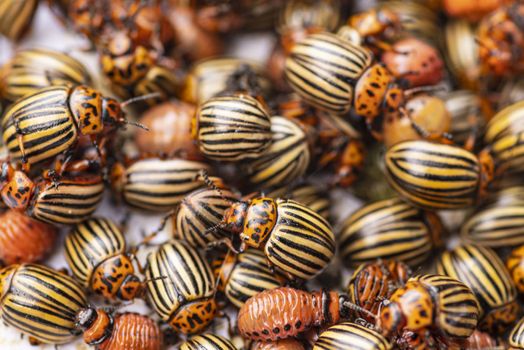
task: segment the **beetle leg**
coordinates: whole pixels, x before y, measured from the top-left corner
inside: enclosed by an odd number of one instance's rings
[[[27,173],[28,173],[30,169],[30,165],[27,158],[23,141],[24,132],[22,130],[20,126],[20,121],[16,119],[15,124],[15,128],[17,135],[17,139],[18,145],[20,149],[23,168],[23,170]]]
[[[160,233],[164,230],[170,218],[174,218],[178,212],[178,208],[173,210],[172,210],[164,216],[159,227],[154,231],[148,235],[144,235],[142,240],[139,244],[138,246],[146,245],[146,246],[150,245],[150,242]],[[173,232],[175,226],[173,222]]]
[[[236,254],[238,254],[244,250],[246,250],[242,248],[238,249],[235,248],[231,239],[227,237],[225,237],[218,240],[211,242],[208,243],[207,246],[208,249],[212,249],[219,246],[224,245],[231,251]]]

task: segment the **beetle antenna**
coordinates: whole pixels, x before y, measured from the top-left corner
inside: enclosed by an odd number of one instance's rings
[[[404,94],[409,97],[410,96],[414,95],[421,92],[442,92],[446,91],[446,87],[441,84],[440,85],[432,86],[423,86],[411,88],[404,91]]]
[[[348,301],[344,301],[343,304],[344,306],[353,311],[355,311],[366,315],[371,318],[376,319],[378,318],[378,315],[377,315],[362,307]]]
[[[155,93],[151,93],[139,96],[133,97],[127,100],[120,103],[121,107],[123,108],[128,105],[141,101],[146,100],[152,98],[160,97],[163,95],[159,92],[153,92]]]
[[[145,125],[138,122],[130,121],[125,119],[124,124],[130,125],[134,125],[133,126],[137,127],[146,131],[150,131],[150,129],[146,126]]]
[[[228,198],[224,196],[222,189],[209,177],[209,173],[204,169],[203,169],[198,172],[197,177],[198,178],[202,179],[206,186],[212,190],[213,190],[218,193],[221,198],[230,204],[235,204],[235,202]]]

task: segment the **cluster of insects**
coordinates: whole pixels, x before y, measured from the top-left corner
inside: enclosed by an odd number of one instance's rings
[[[352,350],[524,349],[524,312],[520,294],[524,292],[524,0],[403,1],[295,0],[184,1],[166,0],[0,0],[0,39],[12,48],[12,55],[0,64],[0,317],[6,326],[0,330],[0,348],[8,348],[1,334],[7,327],[22,334],[21,342],[50,347],[77,342],[98,350]],[[36,29],[38,16],[46,13],[83,45],[63,51],[25,44]],[[265,61],[244,59],[228,46],[250,31],[274,39]],[[150,213],[155,224],[133,229],[107,214],[112,206],[127,214]],[[339,214],[350,197],[363,203],[345,216]],[[82,55],[92,59],[98,74],[86,67]],[[130,231],[142,230],[140,239],[130,240]],[[134,303],[144,306],[136,313]]]

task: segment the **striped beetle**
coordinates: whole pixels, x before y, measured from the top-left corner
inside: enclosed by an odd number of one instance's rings
[[[510,333],[508,337],[508,345],[510,346],[509,350],[520,350],[524,349],[524,318],[521,318],[513,328]]]
[[[39,0],[3,0],[0,4],[0,34],[5,35],[9,40],[17,41],[28,31],[39,3]]]
[[[442,144],[420,140],[418,141],[407,141],[396,144],[386,152],[385,157],[386,176],[390,184],[404,199],[417,206],[428,210],[443,209],[458,209],[472,206],[486,196],[487,188],[494,175],[494,167],[493,160],[487,149],[483,150],[478,157],[472,153],[458,146]]]
[[[256,99],[248,95],[242,94],[238,94],[211,98],[203,103],[198,109],[193,122],[193,138],[198,142],[201,153],[211,160],[237,162],[244,160],[257,158],[262,156],[271,143],[272,139],[270,115],[266,107]]]
[[[79,85],[90,85],[92,80],[89,73],[81,62],[70,56],[62,52],[49,49],[38,48],[19,51],[0,70],[0,76],[3,77],[0,88],[0,95],[4,98],[10,101],[15,101],[22,97],[36,92],[51,85],[64,85],[68,84]]]
[[[440,245],[443,227],[438,216],[434,213],[416,208],[398,198],[392,198],[371,203],[361,208],[344,221],[338,238],[341,257],[344,264],[348,266],[355,267],[363,263],[370,263],[378,259],[394,259],[412,266],[418,266],[428,258],[433,248]]]
[[[343,322],[328,328],[320,334],[320,336],[314,345],[312,350],[335,350],[352,348],[362,350],[390,350],[394,347],[381,334],[374,330],[351,322]]]
[[[400,337],[399,341],[400,345],[410,348],[422,348],[427,341],[431,339],[433,331],[447,340],[463,340],[469,337],[474,331],[480,317],[480,306],[472,290],[463,283],[451,277],[439,275],[420,275],[409,279],[404,287],[397,289],[386,304],[380,309],[377,326],[381,333],[387,337],[395,336]]]
[[[514,248],[506,261],[506,266],[519,293],[524,293],[524,245]]]
[[[160,246],[148,257],[146,271],[148,300],[162,320],[167,323],[178,332],[186,334],[191,334],[200,332],[207,327],[214,318],[217,312],[217,305],[215,299],[215,280],[211,268],[198,251],[182,241],[173,240]]]
[[[135,274],[135,270],[133,266],[133,255],[126,250],[126,243],[122,232],[112,220],[101,218],[90,218],[76,225],[72,231],[65,238],[65,253],[67,262],[74,276],[86,289],[91,290],[107,299],[131,300],[141,295],[143,286],[140,280]]]
[[[238,350],[230,341],[223,337],[213,334],[204,334],[193,337],[187,341],[180,345],[179,350]]]
[[[500,258],[489,248],[470,244],[460,246],[450,251],[444,252],[437,261],[437,272],[460,280],[470,287],[475,294],[480,304],[481,316],[478,328],[494,333],[502,332],[517,319],[520,309],[517,299],[517,291],[511,277]]]

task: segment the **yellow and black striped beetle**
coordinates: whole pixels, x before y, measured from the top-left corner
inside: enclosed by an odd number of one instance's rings
[[[175,158],[170,159],[152,158],[146,158],[130,162],[130,164],[118,163],[114,164],[111,170],[111,185],[115,194],[130,206],[151,211],[170,211],[179,204],[187,194],[203,186],[204,182],[199,179],[199,174],[203,171],[209,171],[210,167],[204,163]]]
[[[39,2],[38,0],[3,0],[0,4],[0,33],[9,39],[15,41],[19,40],[28,30],[30,26]]]
[[[65,85],[69,84],[78,85],[90,85],[92,80],[90,75],[82,63],[69,55],[55,50],[40,48],[18,51],[0,70],[0,97],[7,99],[9,101],[15,101],[20,98],[27,95],[32,94],[50,85]]]
[[[270,114],[266,107],[255,98],[245,94],[235,94],[226,96],[214,97],[203,103],[198,109],[193,122],[192,129],[193,138],[198,142],[201,153],[209,159],[220,161],[236,162],[260,157],[270,145],[272,140]]]
[[[479,324],[480,329],[492,332],[502,332],[515,321],[520,310],[517,300],[517,291],[512,279],[500,258],[490,248],[468,244],[457,247],[450,251],[444,252],[437,261],[437,272],[461,280],[473,290],[481,306],[482,318]]]
[[[148,257],[146,271],[148,300],[162,320],[167,323],[178,332],[189,334],[198,333],[207,327],[214,318],[217,312],[217,306],[215,298],[215,280],[211,268],[207,262],[196,249],[181,241],[173,240],[160,246]]]
[[[515,326],[512,329],[508,337],[508,340],[509,350],[520,350],[524,349],[524,316],[523,318],[519,320]]]
[[[66,237],[65,242],[65,251],[66,259],[74,277],[80,282],[84,288],[91,290],[107,299],[131,300],[137,297],[141,296],[143,284],[135,273],[132,254],[127,251],[124,235],[113,221],[105,218],[90,218],[76,225]]]
[[[242,243],[239,251],[243,251],[248,247],[263,250],[270,264],[285,274],[289,280],[309,280],[324,270],[334,257],[335,249],[335,238],[329,223],[315,211],[300,203],[292,200],[274,199],[267,197],[259,197],[250,200],[249,202],[241,201],[234,204],[227,210],[222,221],[219,226],[234,234],[238,234]]]
[[[224,259],[218,259],[212,263],[212,267],[219,266],[215,271],[215,275],[218,281],[217,289],[225,294],[226,298],[234,305],[239,308],[251,297],[265,290],[277,288],[283,286],[285,279],[269,269],[268,261],[263,251],[251,248],[247,250],[236,255],[232,254],[227,254]]]
[[[237,350],[233,343],[232,343],[224,337],[213,334],[204,334],[193,337],[187,341],[180,345],[179,350]]]
[[[478,157],[472,153],[458,146],[442,144],[427,141],[419,140],[401,142],[390,148],[385,155],[385,172],[389,183],[404,199],[417,206],[428,210],[445,209],[455,209],[471,207],[486,196],[487,187],[494,176],[494,167],[493,160],[487,149],[482,151]]]
[[[323,331],[314,345],[312,350],[331,350],[346,349],[373,350],[389,350],[393,348],[387,339],[375,330],[350,322],[343,322],[330,327]]]
[[[439,217],[434,213],[422,210],[413,206],[397,197],[371,203],[358,210],[344,221],[338,238],[341,257],[344,264],[348,266],[355,267],[363,263],[370,263],[378,259],[394,259],[412,266],[418,266],[428,258],[434,248],[440,244],[443,227]]]
[[[16,101],[6,112],[2,120],[3,140],[8,149],[11,160],[16,162],[21,161],[27,171],[32,164],[49,160],[73,148],[81,136],[89,136],[93,142],[98,142],[103,137],[108,135],[128,123],[122,109],[124,105],[111,98],[104,97],[99,91],[84,85],[74,87],[64,86],[47,87]]]

